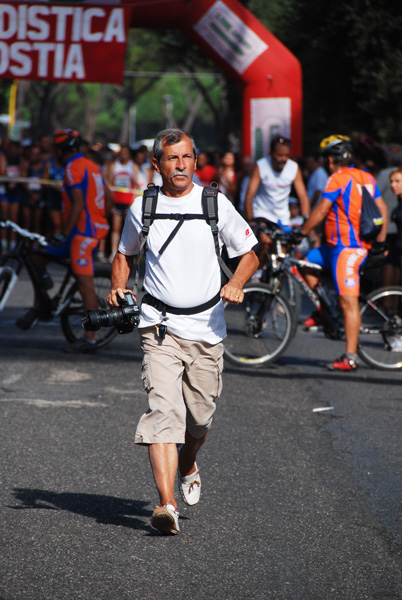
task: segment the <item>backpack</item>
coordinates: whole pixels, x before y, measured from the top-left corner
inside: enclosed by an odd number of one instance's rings
[[[150,228],[155,219],[169,219],[179,221],[159,251],[159,255],[162,255],[185,221],[197,219],[204,220],[210,225],[214,241],[216,255],[221,269],[227,278],[229,279],[234,275],[225,263],[220,254],[218,232],[218,209],[217,196],[218,192],[217,188],[211,187],[204,187],[202,194],[202,203],[203,213],[198,214],[164,213],[156,213],[159,188],[158,186],[151,185],[143,192],[142,219],[143,224],[142,231],[143,238],[141,248],[145,245]],[[147,293],[143,297],[142,302],[152,306],[161,312],[165,316],[168,311],[173,314],[186,315],[193,315],[204,311],[216,305],[220,299],[220,290],[216,295],[208,301],[198,306],[186,308],[179,308],[168,305]],[[158,329],[165,331],[166,327],[161,324]]]
[[[143,226],[142,231],[143,240],[142,247],[145,243],[149,233],[150,227],[155,219],[169,219],[178,221],[178,223],[160,249],[158,254],[161,256],[175,236],[185,221],[198,219],[206,221],[210,226],[214,241],[216,255],[221,269],[228,280],[234,275],[221,256],[219,245],[218,214],[218,203],[217,201],[218,189],[214,187],[204,187],[202,193],[202,204],[203,214],[160,213],[156,213],[159,188],[158,186],[152,185],[143,192],[142,217]]]
[[[369,242],[374,240],[380,232],[384,221],[382,215],[367,188],[363,185],[361,186],[362,194],[362,204],[360,218],[360,238],[364,241]]]

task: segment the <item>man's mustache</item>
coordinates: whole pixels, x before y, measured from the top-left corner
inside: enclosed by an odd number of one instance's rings
[[[175,170],[172,174],[171,177],[172,178],[179,175],[180,176],[184,176],[188,178],[189,180],[190,176],[186,171]]]

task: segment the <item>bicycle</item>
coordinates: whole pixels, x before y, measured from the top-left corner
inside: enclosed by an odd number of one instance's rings
[[[294,334],[296,333],[297,325],[300,316],[301,306],[301,298],[302,294],[299,287],[295,282],[291,274],[286,271],[284,277],[280,269],[281,262],[286,254],[293,252],[299,259],[301,256],[300,248],[290,248],[286,234],[290,232],[290,228],[285,229],[272,222],[264,220],[260,220],[260,225],[256,232],[264,232],[271,238],[272,242],[270,248],[267,252],[267,260],[262,270],[260,281],[271,287],[275,287],[278,283],[278,276],[280,277],[279,282],[281,294],[286,297],[294,314],[295,320]],[[310,247],[306,238],[303,244],[303,255],[306,254]]]
[[[81,322],[84,313],[82,297],[79,293],[77,284],[68,259],[59,259],[50,256],[42,250],[47,244],[46,238],[22,228],[12,221],[0,221],[0,226],[10,228],[18,234],[18,240],[15,249],[3,257],[0,262],[0,312],[4,310],[11,292],[16,284],[24,267],[27,272],[35,292],[40,295],[43,311],[40,320],[49,321],[59,318],[63,334],[69,343],[73,343],[84,336],[84,332]],[[40,274],[35,267],[31,258],[36,255],[44,257],[63,268],[64,272],[61,282],[55,293],[51,297],[45,288],[43,275],[49,277],[47,272]],[[94,285],[100,309],[107,308],[106,297],[110,289],[110,272],[107,267],[101,267],[95,266],[94,279]],[[117,334],[116,326],[101,328],[96,341],[98,347],[102,347],[111,342]]]
[[[261,282],[248,282],[244,288],[244,302],[240,305],[225,304],[225,312],[227,327],[227,337],[224,343],[224,355],[232,364],[243,366],[256,366],[275,361],[283,354],[291,341],[297,326],[296,316],[288,300],[281,291],[281,285],[285,277],[291,278],[317,309],[321,307],[324,323],[323,327],[324,335],[330,339],[342,339],[344,335],[343,318],[335,297],[324,277],[324,271],[321,266],[295,257],[285,251],[277,256],[278,262],[272,285]],[[382,288],[366,293],[361,285],[360,312],[362,320],[360,331],[358,354],[368,365],[380,369],[402,369],[402,352],[391,352],[392,340],[398,336],[402,336],[402,287],[394,286]],[[313,269],[320,278],[320,282],[314,291],[310,289],[301,272],[302,267]],[[282,231],[281,235],[284,248],[289,247],[289,236]]]

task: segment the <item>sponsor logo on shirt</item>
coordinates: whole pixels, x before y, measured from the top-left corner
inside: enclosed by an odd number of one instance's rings
[[[357,249],[356,252],[355,252],[348,257],[346,263],[346,275],[350,276],[355,274],[355,263],[361,259],[359,258],[363,256],[367,253],[365,249]]]
[[[77,265],[81,267],[85,267],[89,264],[88,260],[85,256],[86,250],[89,245],[94,241],[91,237],[86,237],[81,243],[79,249],[79,256],[77,261]]]
[[[345,281],[345,283],[346,287],[350,288],[355,287],[356,283],[356,279],[352,277],[348,277]]]

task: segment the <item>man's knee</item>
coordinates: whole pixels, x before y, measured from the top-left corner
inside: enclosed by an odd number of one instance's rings
[[[192,436],[192,437],[196,439],[200,439],[206,435],[211,427],[213,419],[213,415],[215,411],[215,406],[211,414],[205,419],[197,421],[190,412],[187,412],[186,423],[186,428]]]
[[[348,296],[342,295],[340,296],[339,297],[339,303],[341,307],[341,309],[345,312],[355,309],[359,307],[359,300],[357,296]]]

